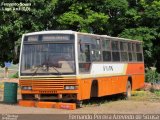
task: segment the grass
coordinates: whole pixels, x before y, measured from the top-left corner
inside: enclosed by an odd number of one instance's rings
[[[143,91],[133,91],[132,95],[131,100],[140,101],[153,101],[151,102],[155,101],[156,103],[156,101],[159,102],[160,102],[160,91],[155,92],[145,91],[141,90]]]
[[[142,91],[133,91],[132,94],[131,98],[127,100],[134,101],[145,101],[156,102],[160,102],[160,91],[156,91],[153,93],[149,91],[145,91],[141,90]],[[109,103],[111,103],[115,101],[122,101],[126,100],[125,96],[122,94],[116,94],[118,95],[105,96],[107,97],[94,98],[89,100],[85,100],[83,103],[84,106],[98,106],[102,104]]]
[[[160,90],[156,90],[155,89],[154,94],[156,94],[156,96],[160,97]]]

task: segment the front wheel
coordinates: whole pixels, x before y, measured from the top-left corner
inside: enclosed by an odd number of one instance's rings
[[[132,82],[128,81],[126,87],[126,91],[125,95],[126,99],[129,99],[131,97],[131,93],[132,89],[131,83]]]
[[[76,105],[78,108],[82,108],[83,102],[82,100],[78,100],[76,101]]]

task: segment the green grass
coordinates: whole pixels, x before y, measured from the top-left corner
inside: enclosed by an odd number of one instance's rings
[[[18,78],[18,72],[17,72],[13,74],[11,74],[10,73],[9,78]]]
[[[154,94],[157,94],[155,95],[160,97],[160,90],[156,90],[155,89]]]
[[[155,92],[145,91],[136,91],[132,92],[132,95],[131,100],[142,101],[156,101],[160,102],[160,91]]]
[[[134,101],[145,101],[156,102],[160,102],[160,91],[156,91],[153,93],[149,91],[145,91],[141,90],[142,91],[133,91],[132,94],[131,98],[127,100]],[[102,104],[111,103],[115,101],[122,101],[126,100],[123,94],[116,94],[118,95],[113,95],[104,97],[96,98],[84,101],[83,104],[85,106],[97,106]]]

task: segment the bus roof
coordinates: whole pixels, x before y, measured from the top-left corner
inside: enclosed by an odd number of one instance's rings
[[[45,34],[58,33],[69,34],[73,34],[77,32],[70,30],[51,30],[49,31],[44,31],[34,32],[23,34],[26,35],[30,35],[41,34]]]
[[[55,33],[66,34],[75,34],[75,33],[83,35],[88,35],[96,37],[102,37],[112,39],[123,40],[137,42],[141,42],[143,41],[128,39],[126,38],[114,37],[106,35],[101,35],[89,33],[78,32],[70,30],[50,30],[48,31],[44,31],[34,32],[23,34],[25,35],[29,35],[44,34],[50,34],[54,33],[57,34]]]

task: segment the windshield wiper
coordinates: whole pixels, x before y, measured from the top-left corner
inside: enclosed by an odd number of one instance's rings
[[[56,70],[58,74],[61,75],[63,74],[58,70],[57,69],[55,66],[51,66],[55,69],[55,72]]]
[[[41,65],[45,65],[47,67],[47,71],[49,71],[49,67],[55,68],[54,69],[59,75],[63,75],[62,74],[57,68],[56,69],[57,65],[53,65],[55,64],[49,62],[49,61],[50,60],[46,61]],[[52,72],[51,74],[53,74]]]
[[[42,67],[42,65],[38,65],[35,71],[32,75],[32,76],[36,75],[37,72],[40,67]]]

